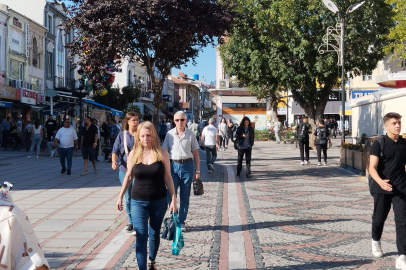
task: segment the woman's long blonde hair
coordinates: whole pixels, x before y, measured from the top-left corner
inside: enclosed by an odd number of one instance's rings
[[[152,147],[151,151],[154,156],[154,161],[163,161],[162,156],[160,144],[159,144],[157,132],[153,124],[149,121],[144,121],[138,125],[136,136],[134,144],[134,154],[132,160],[133,164],[138,164],[142,162],[143,152],[144,149],[139,137],[139,136],[141,129],[147,129],[150,131],[152,140]]]

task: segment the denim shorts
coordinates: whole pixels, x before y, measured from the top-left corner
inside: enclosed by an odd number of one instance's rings
[[[83,159],[90,159],[88,160],[92,161],[96,160],[96,150],[98,149],[91,147],[86,147],[82,146],[81,150]]]

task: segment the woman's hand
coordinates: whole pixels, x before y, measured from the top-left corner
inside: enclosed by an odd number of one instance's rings
[[[112,162],[112,168],[113,170],[117,170],[118,166],[117,167],[117,162]]]
[[[118,210],[121,211],[123,210],[122,197],[123,196],[119,196],[118,201],[117,199],[116,205]]]
[[[178,210],[176,200],[176,198],[174,198],[174,200],[173,198],[169,208],[169,212],[172,213],[176,213]]]

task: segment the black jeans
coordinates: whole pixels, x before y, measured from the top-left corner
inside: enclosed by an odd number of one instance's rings
[[[317,151],[317,155],[319,164],[321,161],[321,153],[323,150],[324,161],[327,162],[327,144],[318,144],[316,145]]]
[[[304,161],[304,151],[306,156],[306,161],[309,161],[309,138],[298,139],[299,143],[300,153],[301,161]]]
[[[206,161],[208,169],[210,169],[208,165],[210,165],[208,164],[214,165],[214,163],[217,157],[217,152],[216,145],[207,145],[205,146],[206,156]]]
[[[233,133],[228,133],[226,144],[228,147],[228,145],[230,138],[233,143]]]
[[[221,135],[219,135],[220,146],[218,147],[223,148],[225,148],[226,144],[225,146],[227,138],[228,137]]]
[[[238,159],[237,170],[237,174],[241,174],[240,173],[242,170],[242,161],[245,153],[246,165],[246,173],[247,175],[251,173],[251,168],[250,170],[251,164],[251,160],[252,148],[249,148],[245,149],[238,149]]]
[[[374,203],[374,207],[372,219],[372,239],[375,241],[379,241],[381,238],[384,226],[385,221],[391,208],[391,204],[393,204],[394,217],[396,229],[396,243],[399,255],[406,255],[406,195],[382,194],[373,193]]]

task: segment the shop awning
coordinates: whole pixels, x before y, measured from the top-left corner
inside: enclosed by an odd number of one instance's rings
[[[144,103],[145,107],[153,114],[154,108],[153,104],[149,103]],[[165,113],[164,115],[159,109],[158,111],[158,117],[165,117]]]
[[[119,110],[109,107],[105,105],[101,104],[89,99],[82,99],[83,101],[93,105],[96,106],[103,108],[108,109],[113,115],[123,117],[123,112]]]
[[[11,102],[0,101],[0,107],[4,107],[11,108],[13,107],[13,103]]]
[[[53,105],[53,114],[54,116],[58,115],[59,112],[66,109],[70,106],[74,104],[71,103],[65,102],[60,102]],[[51,114],[50,110],[50,106],[44,106],[40,111],[40,115],[49,115]]]
[[[212,116],[216,114],[217,111],[215,110],[207,113],[204,113],[202,116],[202,118],[207,118]]]

